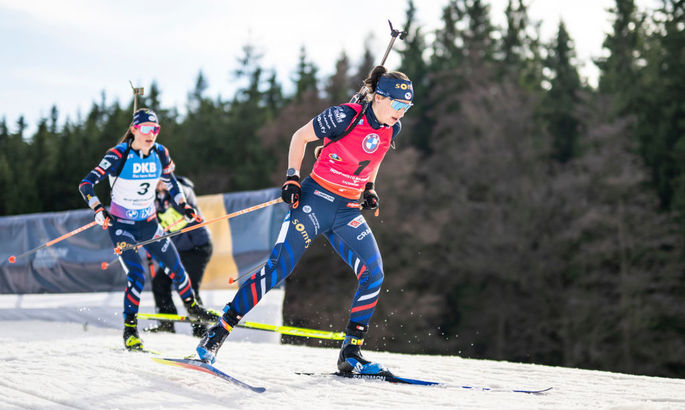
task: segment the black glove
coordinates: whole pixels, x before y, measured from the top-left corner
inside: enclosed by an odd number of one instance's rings
[[[378,208],[380,203],[378,195],[375,191],[373,182],[368,182],[365,187],[363,194],[363,201],[361,205],[363,209],[369,209],[373,210]]]
[[[97,224],[103,227],[103,229],[107,229],[110,224],[111,224],[112,218],[111,216],[102,204],[98,204],[93,208],[95,215],[94,213],[94,218]]]
[[[293,208],[298,208],[299,202],[301,195],[301,186],[299,182],[299,176],[289,176],[286,180],[282,187],[282,192],[281,197],[285,203],[292,204]]]
[[[191,206],[187,203],[185,203],[183,207],[184,209],[184,215],[187,222],[194,222],[192,221],[202,222],[202,218],[199,216],[199,212],[193,207]]]

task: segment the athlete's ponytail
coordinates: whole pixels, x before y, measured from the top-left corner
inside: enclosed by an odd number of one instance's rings
[[[380,65],[373,68],[366,79],[363,82],[364,86],[360,89],[359,94],[365,96],[367,101],[371,101],[375,95],[377,85],[381,77],[386,77],[408,81],[410,80],[404,73],[397,71],[388,72],[384,66]]]
[[[363,82],[363,86],[359,93],[368,97],[374,93],[375,93],[377,84],[379,80],[387,71],[386,67],[380,65],[373,68],[366,79]]]
[[[120,140],[119,143],[125,142],[129,142],[130,144],[134,138],[134,136],[130,129],[130,126],[129,126],[126,131],[125,133]]]

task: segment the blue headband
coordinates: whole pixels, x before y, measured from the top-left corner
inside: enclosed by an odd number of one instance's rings
[[[145,109],[140,109],[136,111],[133,117],[132,125],[138,125],[142,123],[149,122],[159,124],[157,116],[155,112],[149,109],[143,108]]]
[[[413,89],[411,81],[382,76],[378,82],[376,88],[376,94],[394,99],[413,101]]]

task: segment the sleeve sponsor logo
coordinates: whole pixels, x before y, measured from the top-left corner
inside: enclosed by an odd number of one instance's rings
[[[333,110],[333,115],[337,123],[341,123],[344,122],[347,115],[342,107],[335,107]]]
[[[101,159],[103,160],[99,163],[99,167],[103,169],[103,170],[107,170],[111,165],[111,164],[112,163],[105,159]]]
[[[322,121],[321,115],[320,115],[316,117],[316,121],[319,127],[320,132],[322,135],[326,135],[326,131],[327,131]]]

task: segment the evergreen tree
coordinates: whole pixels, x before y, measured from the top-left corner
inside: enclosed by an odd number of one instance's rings
[[[412,0],[408,4],[408,8],[405,15],[406,19],[404,30],[408,33],[400,48],[401,60],[399,71],[403,72],[411,79],[414,90],[414,99],[415,105],[412,109],[412,114],[402,119],[403,131],[402,138],[410,141],[412,145],[424,153],[430,153],[430,142],[429,137],[431,133],[433,122],[426,114],[430,108],[431,103],[428,99],[429,91],[432,84],[428,65],[423,55],[426,48],[426,41],[420,26],[415,28],[412,23],[415,19],[416,9]]]
[[[351,80],[349,75],[350,63],[347,55],[343,52],[336,62],[334,74],[329,78],[325,90],[329,104],[334,105],[349,101],[351,97],[356,91],[351,86]]]
[[[9,132],[4,115],[0,120],[0,192],[5,192],[6,194],[0,200],[0,216],[9,214],[9,210],[11,207],[10,202],[13,199],[8,196],[11,191],[11,185],[14,184],[14,176],[12,170],[10,161],[7,156],[9,147]]]
[[[366,38],[364,45],[363,54],[361,60],[358,65],[356,73],[352,76],[352,88],[355,93],[363,86],[363,82],[368,76],[371,71],[380,61],[376,62],[370,48],[371,41],[373,37],[371,35]]]
[[[614,19],[611,33],[607,35],[602,45],[607,51],[609,56],[599,59],[595,62],[600,70],[598,90],[602,93],[614,96],[617,115],[633,114],[641,107],[640,72],[640,65],[644,63],[642,45],[644,17],[639,16],[634,0],[616,0],[616,6],[609,9]]]
[[[546,63],[551,75],[548,79],[549,89],[543,102],[542,114],[547,126],[547,130],[553,141],[553,158],[563,163],[579,155],[579,137],[581,132],[580,123],[575,112],[579,99],[579,93],[581,89],[580,77],[574,64],[575,53],[573,43],[566,29],[564,24],[561,20],[556,40],[549,50],[549,56]]]
[[[278,81],[275,70],[272,71],[267,81],[268,86],[264,94],[265,103],[268,114],[268,120],[271,121],[276,117],[284,105],[285,101],[281,85]]]
[[[296,89],[295,94],[295,99],[299,102],[301,102],[304,94],[310,92],[318,93],[318,88],[316,75],[318,70],[312,62],[308,62],[305,47],[301,46],[296,75],[294,80]]]
[[[540,22],[533,22],[528,15],[528,7],[523,0],[509,0],[505,12],[507,24],[498,47],[498,78],[516,81],[527,89],[534,92],[541,90],[542,76],[542,61],[539,34]]]
[[[682,120],[685,116],[685,105],[683,99],[685,88],[685,62],[682,57],[685,49],[685,5],[682,1],[662,0],[660,9],[654,13],[654,26],[646,54],[647,65],[644,70],[642,93],[645,102],[638,112],[637,132],[646,161],[652,169],[653,179],[658,191],[663,209],[672,209],[682,216],[681,223],[685,226],[685,180],[685,168],[683,160],[685,156],[685,124]]]
[[[443,8],[442,17],[443,27],[436,31],[435,41],[433,43],[433,53],[431,59],[431,66],[433,71],[438,72],[453,69],[459,66],[464,59],[464,54],[461,48],[463,45],[460,41],[456,23],[463,17],[464,12],[460,7],[458,0],[450,0],[447,5]]]
[[[493,61],[495,52],[495,44],[493,40],[493,36],[494,28],[489,17],[490,6],[486,3],[480,0],[459,0],[463,2],[463,7],[468,24],[468,28],[462,32],[464,47],[468,59],[480,62],[489,62]]]
[[[208,82],[206,80],[202,71],[199,71],[195,82],[195,86],[193,90],[188,94],[188,100],[187,109],[190,111],[197,111],[202,104],[204,97],[203,95],[209,86]]]

